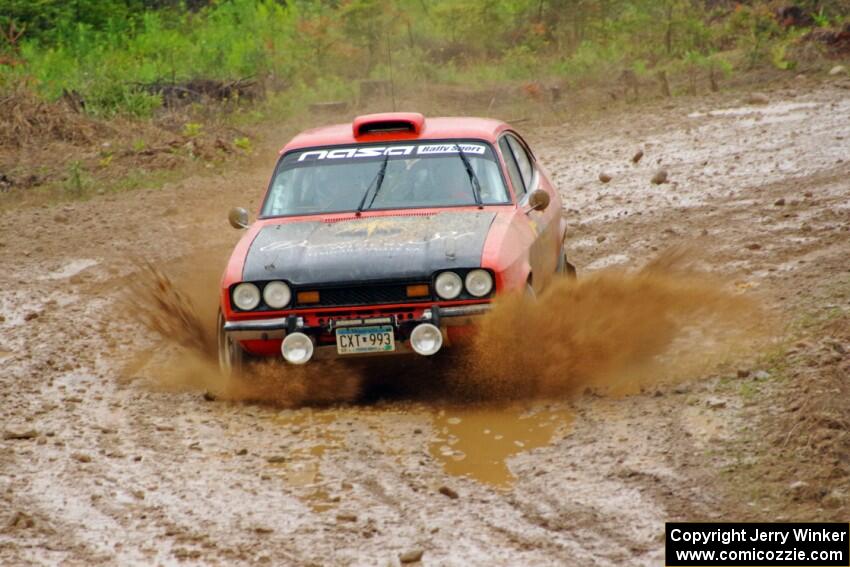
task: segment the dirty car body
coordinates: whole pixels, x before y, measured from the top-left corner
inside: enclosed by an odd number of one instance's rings
[[[519,134],[504,122],[473,118],[428,118],[411,112],[360,116],[354,122],[303,132],[283,149],[256,221],[250,226],[234,250],[222,279],[219,333],[220,362],[228,371],[240,366],[248,356],[276,356],[298,365],[318,358],[410,353],[430,356],[464,338],[472,331],[474,318],[486,313],[495,295],[512,290],[533,294],[541,291],[555,273],[572,271],[564,252],[565,224],[559,195]]]

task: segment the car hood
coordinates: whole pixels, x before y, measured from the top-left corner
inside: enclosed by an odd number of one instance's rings
[[[243,269],[243,281],[283,279],[295,285],[351,282],[390,279],[426,279],[439,269],[480,267],[482,250],[495,214],[479,210],[470,211],[411,214],[396,216],[357,218],[329,221],[286,222],[262,228],[250,246]]]

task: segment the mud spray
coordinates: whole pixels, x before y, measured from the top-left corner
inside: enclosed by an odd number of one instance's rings
[[[559,398],[589,389],[600,394],[629,394],[650,385],[702,375],[751,348],[756,339],[765,337],[760,311],[755,302],[729,290],[725,283],[689,268],[687,251],[680,250],[664,253],[638,271],[603,270],[574,280],[557,279],[535,301],[522,295],[508,295],[498,298],[491,313],[480,321],[478,334],[471,344],[441,360],[398,358],[326,363],[297,367],[287,366],[277,359],[253,363],[243,376],[230,378],[218,372],[215,344],[217,301],[215,278],[176,278],[150,264],[143,263],[131,299],[131,311],[142,324],[164,340],[171,354],[151,371],[160,387],[201,390],[221,399],[272,403],[283,407],[351,401],[374,394],[375,384],[401,386],[403,397],[487,401],[538,398]]]
[[[125,371],[125,375],[146,366],[153,386],[161,389],[200,391],[212,397],[234,401],[266,402],[285,407],[356,400],[360,393],[361,376],[345,366],[335,362],[323,364],[320,371],[315,367],[298,367],[284,366],[281,360],[258,361],[250,363],[242,376],[226,376],[219,371],[217,355],[216,330],[218,308],[218,262],[214,261],[212,252],[208,251],[196,259],[198,265],[175,267],[174,275],[146,261],[138,261],[139,273],[125,300],[130,315],[163,341],[163,347],[143,353],[142,361],[133,360]]]
[[[757,340],[766,336],[763,316],[756,302],[728,289],[720,279],[693,271],[688,261],[691,251],[677,250],[664,253],[638,271],[607,270],[594,273],[577,280],[557,279],[536,301],[520,296],[501,297],[491,315],[482,320],[467,372],[455,379],[467,395],[491,398],[558,397],[588,388],[599,394],[629,394],[648,386],[698,376],[750,350]]]

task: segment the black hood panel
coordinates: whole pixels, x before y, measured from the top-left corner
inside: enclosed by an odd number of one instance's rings
[[[243,281],[284,279],[295,285],[396,279],[427,280],[434,271],[451,268],[480,267],[483,247],[495,214],[483,211],[430,214],[363,218],[333,222],[313,221],[284,223],[263,228],[257,235],[248,252],[243,269]]]

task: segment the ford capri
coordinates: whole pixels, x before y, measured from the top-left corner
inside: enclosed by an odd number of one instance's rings
[[[466,117],[428,118],[416,113],[384,113],[357,117],[353,122],[301,132],[283,148],[256,219],[250,223],[248,211],[239,207],[230,211],[230,224],[247,231],[235,247],[221,280],[218,331],[219,362],[225,373],[239,372],[248,360],[258,357],[279,357],[291,364],[303,364],[323,358],[397,354],[431,357],[474,334],[476,318],[486,315],[496,295],[511,292],[536,295],[558,274],[576,274],[565,253],[566,226],[560,197],[526,142],[510,125],[496,120]]]

